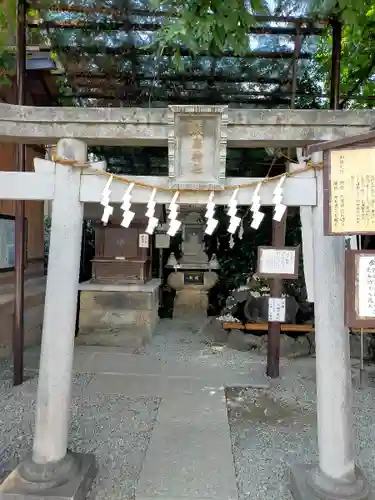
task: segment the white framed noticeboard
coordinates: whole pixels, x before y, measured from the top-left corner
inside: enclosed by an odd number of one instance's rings
[[[298,278],[299,258],[299,247],[286,247],[260,246],[258,249],[258,259],[256,276],[263,278],[271,278],[294,279]]]

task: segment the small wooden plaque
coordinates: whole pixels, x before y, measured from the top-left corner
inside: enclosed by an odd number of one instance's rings
[[[375,327],[375,250],[346,250],[345,275],[345,322],[348,327],[361,328]]]
[[[271,278],[294,279],[298,278],[299,260],[299,246],[295,247],[260,246],[258,249],[258,256],[256,276],[262,278]]]

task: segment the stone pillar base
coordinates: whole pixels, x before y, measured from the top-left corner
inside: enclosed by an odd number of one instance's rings
[[[316,474],[317,466],[311,464],[307,465],[292,465],[290,473],[290,489],[294,500],[374,500],[368,482],[360,469],[356,467],[356,477],[354,482],[347,482],[333,481],[332,479]]]
[[[29,462],[21,463],[4,481],[0,486],[0,500],[40,500],[45,499],[52,500],[84,500],[96,475],[97,469],[95,455],[87,454],[69,453],[66,458],[61,463],[42,466]]]
[[[195,318],[193,317],[207,317],[208,301],[207,291],[191,287],[187,287],[176,292],[176,296],[174,301],[173,318],[182,318],[189,317],[190,320]]]

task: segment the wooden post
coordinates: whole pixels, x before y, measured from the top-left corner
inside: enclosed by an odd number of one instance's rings
[[[334,110],[339,109],[340,101],[340,77],[341,55],[342,26],[340,22],[337,18],[331,19],[332,33],[332,43],[331,66],[330,94],[330,109]]]
[[[269,322],[268,329],[267,361],[267,375],[271,378],[275,378],[279,377],[280,340],[280,334],[281,328],[280,323],[273,322]],[[286,230],[287,210],[280,222],[273,220],[272,223],[272,245],[278,247],[285,245],[285,236]],[[280,298],[282,293],[283,285],[282,279],[278,278],[273,278],[271,284],[270,296],[274,298]]]
[[[24,280],[25,258],[25,200],[19,200],[15,202],[15,293],[14,320],[12,340],[13,364],[13,383],[15,386],[23,383],[24,368],[23,363],[24,337]],[[25,102],[25,82],[26,60],[26,4],[25,0],[17,0],[17,58],[16,65],[17,69],[16,74],[17,79],[16,92],[18,105],[23,105]],[[17,144],[16,149],[16,166],[18,171],[25,172],[25,164],[26,148],[25,144]]]

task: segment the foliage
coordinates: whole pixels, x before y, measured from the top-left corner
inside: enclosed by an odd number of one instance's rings
[[[249,50],[249,43],[248,34],[249,30],[256,22],[255,15],[270,14],[268,0],[251,0],[247,3],[243,0],[233,0],[229,2],[223,2],[219,0],[154,0],[155,8],[166,8],[173,14],[163,26],[158,35],[157,44],[161,53],[169,46],[173,45],[175,49],[176,60],[180,58],[181,45],[194,53],[206,51],[212,54],[218,54],[228,51],[241,56]],[[350,30],[359,28],[364,24],[364,13],[368,14],[374,7],[371,0],[320,0],[306,1],[302,0],[293,4],[295,12],[304,13],[313,19],[326,18],[337,16]],[[290,11],[291,1],[282,0],[278,2],[273,14],[287,15],[294,13]]]
[[[0,48],[3,48],[12,43],[12,38],[14,38],[16,29],[16,0],[1,0],[0,5]]]
[[[375,87],[374,73],[375,61],[375,4],[364,10],[362,16],[357,24],[349,24],[343,25],[342,32],[342,45],[340,76],[340,91],[343,96],[362,95],[362,100],[358,102],[351,101],[345,97],[342,104],[349,104],[350,107],[365,107],[372,106],[371,101],[366,101],[366,98],[374,95]],[[332,37],[331,32],[327,30],[326,36],[320,39],[314,59],[314,77],[323,84],[327,91],[329,87]]]
[[[160,51],[174,43],[176,44],[176,56],[179,57],[179,49],[181,45],[195,53],[206,51],[212,54],[220,54],[227,50],[231,50],[238,54],[244,54],[248,49],[248,35],[249,29],[254,23],[254,18],[251,12],[257,12],[265,14],[269,13],[266,3],[262,0],[250,0],[250,10],[247,3],[242,0],[233,0],[227,3],[220,0],[190,0],[186,1],[176,0],[161,0],[154,3],[156,7],[167,7],[174,15],[169,22],[165,23],[159,34]]]
[[[337,16],[346,26],[357,26],[363,23],[364,14],[372,7],[372,0],[314,0],[306,2],[307,11],[311,15],[326,17],[324,18]]]

